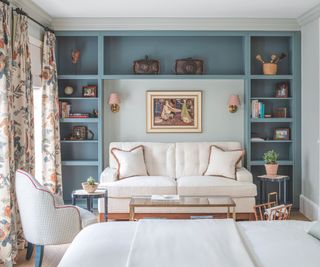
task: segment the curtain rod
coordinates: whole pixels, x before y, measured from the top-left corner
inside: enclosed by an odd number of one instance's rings
[[[0,0],[0,2],[1,2],[7,5],[11,5],[10,4],[8,0]]]
[[[45,31],[48,31],[54,33],[54,31],[48,27],[42,24],[33,18],[31,17],[25,12],[20,8],[17,8],[12,10],[14,11],[18,14],[26,16],[26,17],[37,24],[43,28],[44,28]],[[4,2],[2,1],[8,1],[6,0],[0,0],[0,1]]]

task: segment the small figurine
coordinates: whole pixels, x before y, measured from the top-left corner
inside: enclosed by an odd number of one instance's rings
[[[75,49],[77,50],[72,51],[71,57],[73,65],[74,64],[76,64],[80,58],[80,49]]]

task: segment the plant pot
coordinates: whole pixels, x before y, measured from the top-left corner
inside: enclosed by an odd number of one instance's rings
[[[99,183],[95,183],[94,185],[91,185],[86,182],[83,182],[82,185],[83,189],[88,193],[93,193],[97,190]]]
[[[265,164],[266,174],[272,176],[273,176],[277,175],[278,167],[280,165],[276,164]]]
[[[276,75],[277,73],[277,64],[273,63],[264,63],[263,66],[263,74],[266,75]]]

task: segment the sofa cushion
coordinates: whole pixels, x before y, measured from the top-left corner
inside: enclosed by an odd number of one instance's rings
[[[256,196],[257,192],[256,185],[252,183],[248,182],[241,182],[234,180],[216,176],[188,176],[184,177],[180,177],[177,181],[177,190],[179,195],[201,196],[202,195],[225,195],[233,197],[249,197]]]
[[[147,169],[146,168],[144,152],[144,147],[141,145],[128,150],[122,150],[117,148],[113,148],[111,151],[112,156],[116,159],[117,163],[117,175],[118,179],[122,179],[134,176],[144,176],[148,175]]]
[[[110,143],[109,150],[109,166],[112,168],[117,168],[117,162],[111,154],[112,148],[118,148],[124,150],[129,150],[142,144],[144,148],[145,161],[147,169],[149,175],[154,176],[164,176],[175,177],[175,143],[164,143],[142,142],[114,142]]]
[[[238,149],[240,150],[233,150],[225,151],[222,149],[218,147],[213,145],[210,150],[209,161],[207,169],[204,173],[203,175],[208,176],[222,176],[227,178],[236,179],[236,175],[237,165],[241,160],[244,154],[244,150]]]
[[[215,145],[225,150],[232,150],[241,149],[241,145],[240,142],[189,142],[187,143],[176,143],[176,178],[187,176],[201,176],[206,170],[208,165],[210,150],[210,146]],[[240,161],[237,167],[241,167],[242,163]]]
[[[110,183],[100,185],[107,187],[108,191],[108,197],[122,198],[134,196],[145,195],[166,194],[168,195],[173,194],[177,194],[176,185],[176,180],[170,177],[160,176],[136,176],[132,177]]]

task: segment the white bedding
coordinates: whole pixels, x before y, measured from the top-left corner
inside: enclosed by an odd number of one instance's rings
[[[312,222],[292,221],[285,221],[283,222],[241,222],[237,223],[240,235],[244,243],[242,248],[247,250],[256,266],[271,267],[299,266],[308,267],[319,267],[320,257],[320,241],[308,235],[306,232],[311,226]],[[137,228],[137,222],[110,222],[91,225],[80,232],[74,240],[65,254],[59,265],[61,267],[97,267],[101,266],[108,267],[126,267],[130,262],[134,250],[131,250]],[[156,256],[154,262],[159,261],[159,257],[162,258],[169,254],[172,259],[176,255],[185,253],[185,260],[192,260],[200,249],[196,249],[192,252],[184,253],[185,246],[170,245]],[[140,248],[138,253],[147,254],[151,251],[149,246],[136,243]],[[169,267],[202,266],[200,265],[186,265],[180,266],[176,264],[163,265],[163,267]],[[225,253],[225,257],[231,257],[228,249],[225,247],[218,253]],[[218,265],[208,259],[208,266],[217,266],[222,267],[231,265]],[[202,224],[204,220],[193,220],[194,224]],[[181,236],[181,242],[191,242]],[[129,265],[129,267],[144,266],[148,265]],[[212,250],[217,250],[217,243],[213,246]],[[167,236],[167,239],[170,244],[171,236]],[[236,266],[241,266],[241,261],[239,261]],[[160,225],[161,221],[153,220]],[[226,220],[218,220],[221,224]],[[210,232],[207,237],[211,239]],[[164,223],[170,223],[169,219]],[[222,235],[224,230],[220,230]],[[194,233],[195,239],[197,233]],[[151,264],[152,267],[157,265]],[[208,238],[204,236],[201,238]]]
[[[215,266],[242,267],[254,267],[254,264],[243,243],[240,236],[235,222],[231,219],[227,220],[141,220],[137,225],[131,247],[127,262],[127,267],[157,267],[172,266],[191,267],[195,266],[200,267],[211,267],[213,262]]]

